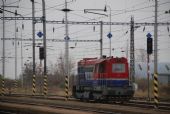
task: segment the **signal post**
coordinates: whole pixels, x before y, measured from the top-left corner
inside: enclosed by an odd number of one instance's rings
[[[150,98],[150,65],[149,64],[150,60],[150,56],[152,53],[153,49],[152,48],[152,43],[153,45],[152,41],[153,42],[151,37],[153,36],[149,33],[145,36],[147,36],[147,75],[148,85],[147,83],[148,87],[148,101],[152,100]]]

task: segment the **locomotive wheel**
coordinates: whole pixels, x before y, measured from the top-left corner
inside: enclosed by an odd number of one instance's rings
[[[94,99],[93,92],[90,92],[89,95],[89,100],[93,100]]]

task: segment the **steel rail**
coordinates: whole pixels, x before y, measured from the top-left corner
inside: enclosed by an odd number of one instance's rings
[[[126,106],[136,107],[143,108],[147,108],[149,109],[154,108],[154,103],[153,101],[147,102],[149,101],[139,100],[131,100],[128,102],[123,103],[119,102],[115,102],[117,101],[113,102],[114,101],[109,102],[100,102],[98,103],[106,104],[110,104]],[[17,94],[16,95],[12,95],[8,97],[22,97],[20,96],[24,97],[33,98],[41,100],[41,99],[44,100],[42,99],[49,100],[53,100],[51,101],[55,100],[64,101],[65,99],[65,97],[64,96],[54,95],[50,95],[46,97],[45,97],[42,95],[34,95],[36,96],[29,95],[25,95],[27,96]],[[159,108],[157,109],[161,110],[165,110],[170,111],[170,103],[164,102],[160,102],[159,104]],[[81,102],[81,101],[70,96],[68,100],[70,101]],[[89,101],[85,100],[87,102],[92,103],[96,103],[96,101],[91,101],[93,100]],[[1,102],[1,98],[0,100]]]
[[[11,101],[7,100],[0,100],[0,102],[11,103],[19,104],[24,105],[39,106],[47,107],[52,108],[66,109],[71,110],[84,111],[97,113],[108,114],[115,114],[111,111],[103,110],[102,109],[98,110],[100,109],[94,109],[93,107],[89,108],[91,107],[86,107],[82,106],[76,107],[68,105],[60,105],[52,104],[48,103],[48,104],[43,103],[45,104],[32,102],[19,101],[15,101],[9,100]]]

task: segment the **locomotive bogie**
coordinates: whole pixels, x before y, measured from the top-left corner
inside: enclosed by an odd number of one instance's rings
[[[78,86],[74,86],[77,88],[72,92],[76,93],[74,95],[75,98],[79,99],[83,99],[98,100],[104,100],[108,99],[113,100],[117,100],[117,101],[122,99],[126,100],[124,99],[129,100],[131,97],[132,99],[132,97],[134,93],[133,87],[131,86],[125,87],[127,88],[117,87],[102,87],[104,88],[98,87],[94,87],[95,88],[92,87]],[[99,89],[94,89],[97,88]]]

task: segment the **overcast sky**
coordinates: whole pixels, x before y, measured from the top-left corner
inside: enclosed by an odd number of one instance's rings
[[[105,5],[109,5],[111,8],[112,22],[129,22],[132,15],[134,18],[135,22],[154,22],[154,0],[68,0],[68,7],[72,10],[68,15],[68,20],[73,21],[102,21],[109,22],[109,17],[101,15],[92,14],[84,13],[84,9],[104,9]],[[112,56],[117,57],[126,56],[127,47],[130,36],[129,26],[125,25],[121,25],[117,26],[111,26],[113,36],[112,39],[112,50]],[[81,59],[87,57],[99,57],[100,53],[100,46],[98,42],[82,42],[84,43],[76,42],[70,42],[68,47],[75,47],[74,49],[70,49],[70,57],[76,62]],[[100,37],[100,26],[86,25],[69,25],[69,35],[70,39],[79,40],[90,40],[88,39],[98,40]],[[170,33],[168,30],[169,26],[159,26],[158,35],[158,62],[170,62]],[[64,8],[64,0],[46,0],[46,12],[47,20],[53,20],[62,21],[64,18],[64,13],[60,10]],[[5,60],[6,65],[5,70],[6,77],[14,78],[15,66],[14,62],[15,50],[14,41],[8,39],[5,44],[6,62]],[[60,42],[56,42],[49,41],[47,44],[47,62],[49,67],[52,63],[54,65],[59,58],[60,53],[64,54],[65,50],[65,43]],[[137,59],[139,56],[139,49],[146,50],[146,35],[149,31],[154,36],[153,26],[149,27],[141,26],[135,30],[135,49],[136,57]],[[20,14],[26,17],[31,17],[32,7],[30,0],[6,0],[5,5],[15,5],[20,7],[18,8],[6,8],[6,10],[13,11],[17,10],[19,14]],[[47,39],[64,39],[65,27],[64,25],[51,24],[47,24]],[[170,22],[170,14],[163,13],[167,10],[170,10],[170,0],[158,0],[158,22]],[[21,34],[25,40],[27,38],[32,38],[32,21],[17,21],[17,27],[19,28],[19,32],[17,33],[17,37],[21,39]],[[24,63],[32,62],[32,54],[32,48],[31,46],[32,42],[27,41],[23,41],[23,58]],[[15,38],[15,25],[14,21],[6,21],[6,29],[5,34],[6,38]],[[103,37],[104,37],[103,48],[103,54],[109,56],[109,40],[107,36],[110,27],[105,25],[103,28],[104,32]],[[35,17],[42,17],[41,5],[42,6],[41,0],[35,0],[35,10],[36,8]],[[18,77],[21,72],[21,41],[18,44]],[[42,30],[42,24],[37,22],[36,27],[36,33]],[[39,55],[38,48],[36,48],[36,63],[39,63]],[[2,21],[0,21],[0,37],[2,38]],[[0,42],[0,56],[2,57],[2,40]],[[2,75],[2,58],[0,59],[0,72]],[[15,15],[5,12],[5,16],[13,16]],[[97,13],[103,13],[109,15],[109,11],[107,12],[101,11]],[[21,29],[23,23],[24,25],[24,30]],[[0,4],[2,5],[2,0],[0,0]],[[36,34],[36,39],[39,39],[37,35]],[[53,33],[53,28],[55,29]]]

